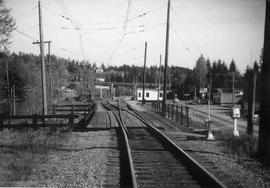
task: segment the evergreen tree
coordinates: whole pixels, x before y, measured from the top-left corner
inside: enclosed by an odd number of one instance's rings
[[[232,60],[229,67],[229,72],[237,72],[236,65],[234,60]]]

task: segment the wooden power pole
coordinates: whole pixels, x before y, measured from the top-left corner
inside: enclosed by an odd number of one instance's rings
[[[235,72],[232,72],[232,107],[234,107],[235,95]]]
[[[43,115],[47,115],[47,102],[46,85],[46,71],[45,67],[44,50],[43,33],[42,16],[41,2],[39,1],[38,0],[39,17],[39,25],[40,43],[40,52],[41,66],[41,70],[42,88],[42,101]]]
[[[161,68],[162,56],[160,53],[160,60],[159,64],[160,62],[159,67],[158,81],[158,89],[157,100],[159,106],[159,102],[160,88],[161,74]]]
[[[146,64],[147,50],[147,42],[145,42],[145,47],[144,60],[144,64],[143,79],[143,89],[142,100],[142,104],[145,104],[146,100],[145,102],[145,87],[146,73]]]
[[[162,110],[163,115],[166,116],[166,98],[167,82],[167,74],[168,62],[168,58],[169,42],[169,32],[170,16],[170,0],[168,0],[167,15],[166,33],[166,37],[165,54],[165,60],[164,65],[165,63],[164,75],[163,92]]]
[[[253,126],[254,116],[255,106],[256,90],[256,86],[257,74],[256,70],[253,70],[252,78],[249,78],[250,85],[248,97],[248,120],[247,131],[248,135],[253,135]]]
[[[270,128],[269,124],[270,120],[270,86],[269,88],[270,82],[270,1],[266,0],[265,26],[264,37],[263,57],[263,61],[261,71],[261,88],[263,88],[263,92],[261,92],[260,107],[260,113],[259,134],[259,146],[258,150],[259,152],[259,156],[262,162],[267,165],[270,165]]]
[[[52,80],[52,72],[51,63],[50,48],[51,41],[43,41],[44,44],[48,44],[48,56],[49,70],[49,74],[50,88],[50,97],[52,97],[52,87],[53,89]],[[33,44],[38,44],[40,45],[41,44],[38,40],[37,42],[33,42]]]
[[[48,56],[49,70],[49,74],[50,88],[50,95],[51,99],[53,96],[53,92],[52,77],[52,72],[51,57],[50,53],[51,49],[51,44],[50,46],[51,42],[52,41],[48,41]]]

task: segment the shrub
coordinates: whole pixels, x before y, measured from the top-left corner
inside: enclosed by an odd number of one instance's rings
[[[225,143],[225,152],[232,155],[237,157],[239,159],[244,156],[253,157],[256,155],[258,147],[258,140],[254,136],[244,135],[240,135],[239,137],[235,137],[235,136],[231,134],[227,134],[226,136],[225,134],[225,140],[224,145]]]

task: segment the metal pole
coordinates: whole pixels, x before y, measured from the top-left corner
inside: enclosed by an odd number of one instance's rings
[[[146,63],[147,49],[147,42],[145,42],[145,47],[144,60],[144,64],[143,79],[143,93],[142,100],[142,104],[145,104],[145,87],[146,73]]]
[[[42,63],[41,67],[42,85],[42,95],[43,115],[47,115],[47,102],[46,85],[46,73],[44,57],[44,49],[43,36],[42,19],[42,15],[41,2],[39,1],[38,0],[39,17],[39,25],[40,43],[40,53],[41,65]]]
[[[52,96],[53,92],[52,77],[52,69],[51,65],[52,67],[51,62],[50,47],[51,41],[48,41],[48,55],[49,69],[49,73],[50,87],[50,95],[52,98],[53,94]]]
[[[12,90],[13,106],[13,114],[15,117],[16,113],[16,109],[15,96],[16,98],[15,93],[15,85],[13,85]]]
[[[10,97],[11,99],[10,92],[10,88],[9,73],[9,63],[7,59],[6,64],[6,70],[7,84],[7,94],[9,105],[9,116],[11,113],[11,100]]]
[[[248,100],[248,119],[247,132],[249,135],[253,135],[253,128],[254,118],[253,120],[254,116],[255,106],[256,88],[256,83],[257,75],[254,69],[253,72],[254,70],[253,74],[252,83],[253,81],[252,87],[252,91],[249,91]],[[251,82],[251,79],[250,80]]]
[[[211,121],[211,92],[212,78],[210,77],[209,87],[209,91],[208,104],[208,120]]]
[[[183,123],[183,106],[181,106],[181,111],[180,115],[181,121],[180,122],[182,126]]]
[[[161,68],[162,56],[160,53],[160,62],[159,69],[158,82],[158,90],[157,99],[158,103],[158,108],[161,108],[159,106],[160,106],[159,102],[160,88],[161,73]]]
[[[235,90],[234,92],[235,89],[234,88],[235,76],[233,71],[232,73],[232,107],[234,107],[234,99],[235,95],[234,97]]]
[[[167,20],[166,33],[166,37],[165,54],[165,66],[164,75],[163,92],[163,101],[162,105],[163,107],[162,112],[163,110],[163,115],[166,116],[166,96],[167,84],[166,86],[167,82],[167,75],[168,59],[169,42],[169,32],[170,16],[170,0],[168,0],[167,15]]]

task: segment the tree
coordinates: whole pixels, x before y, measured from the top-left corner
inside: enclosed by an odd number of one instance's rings
[[[3,0],[0,0],[0,51],[3,51],[7,49],[7,48],[10,43],[9,39],[10,39],[12,31],[15,29],[15,21],[11,15],[10,14],[10,10],[6,8],[5,8]]]
[[[229,72],[236,72],[237,71],[235,62],[236,61],[232,60],[229,67]]]
[[[194,71],[199,81],[199,88],[202,88],[206,86],[207,85],[207,81],[206,76],[208,72],[208,69],[205,58],[201,55],[196,62],[196,67],[195,65]]]

